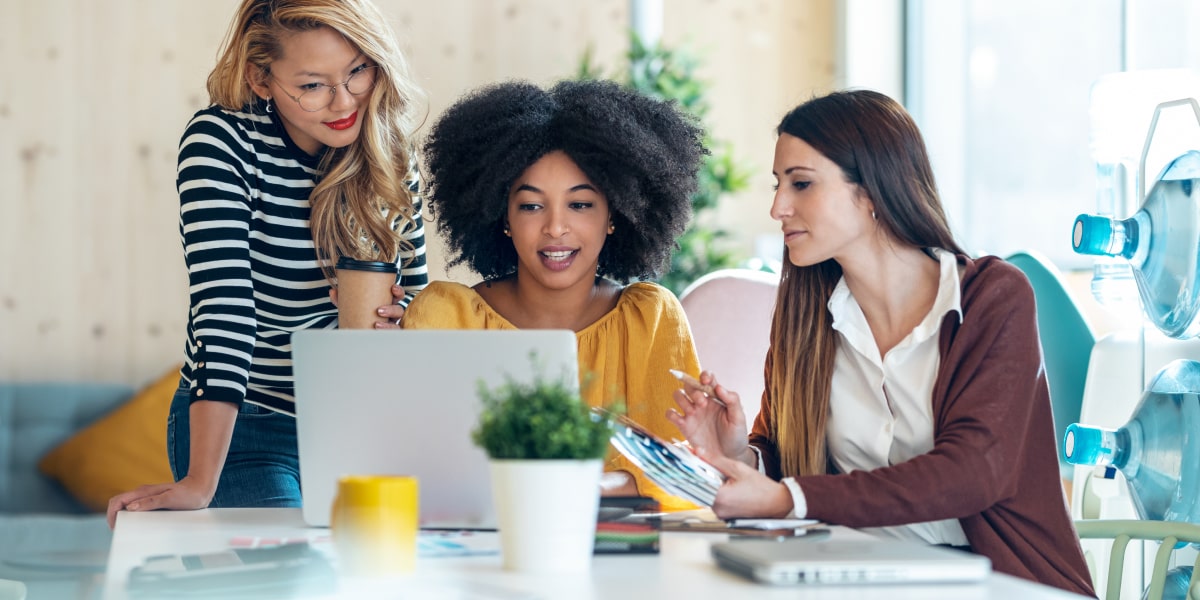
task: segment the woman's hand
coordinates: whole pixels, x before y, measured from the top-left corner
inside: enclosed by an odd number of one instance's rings
[[[378,307],[376,312],[382,318],[387,320],[376,322],[374,326],[375,329],[400,329],[399,323],[405,312],[405,308],[398,303],[404,299],[406,293],[403,287],[399,285],[393,285],[391,290],[395,303]],[[331,287],[329,295],[332,303],[337,307],[337,287]]]
[[[375,329],[400,329],[399,323],[405,312],[405,308],[398,303],[405,298],[405,289],[399,285],[393,285],[391,289],[394,301],[392,304],[382,306],[377,309],[377,314],[386,320],[375,324]]]
[[[755,466],[757,458],[748,446],[746,421],[738,395],[722,387],[711,372],[703,371],[700,375],[699,381],[703,387],[698,387],[684,382],[684,388],[674,392],[674,399],[680,410],[670,409],[666,416],[680,430],[692,447],[721,453],[727,457]],[[712,389],[711,397],[704,388]],[[712,396],[716,396],[721,402],[714,401]]]
[[[725,475],[727,479],[718,491],[712,509],[715,515],[722,519],[739,518],[783,518],[793,511],[793,500],[789,491],[785,485],[775,481],[739,460],[697,449],[697,455]]]
[[[215,486],[203,484],[185,477],[176,483],[144,485],[132,491],[120,494],[110,499],[107,509],[107,520],[110,528],[115,528],[116,514],[122,510],[137,512],[164,509],[187,510],[195,510],[207,508],[215,492]]]

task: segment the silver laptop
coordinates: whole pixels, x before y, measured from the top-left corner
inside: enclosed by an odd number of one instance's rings
[[[775,585],[818,584],[849,584],[974,582],[984,580],[991,571],[990,560],[983,556],[943,547],[932,546],[917,542],[888,539],[807,539],[802,536],[780,540],[737,540],[713,544],[710,551],[720,566],[750,579]]]
[[[573,332],[562,330],[418,330],[388,331],[358,330],[307,330],[292,335],[298,441],[304,519],[310,526],[328,526],[338,478],[350,474],[383,474],[408,475],[418,477],[421,526],[429,527],[495,528],[487,455],[471,441],[470,431],[476,426],[480,405],[476,386],[481,380],[491,388],[505,381],[506,375],[517,381],[530,381],[539,371],[549,377],[563,377],[578,386],[577,340]],[[535,368],[531,354],[536,354],[539,367]]]

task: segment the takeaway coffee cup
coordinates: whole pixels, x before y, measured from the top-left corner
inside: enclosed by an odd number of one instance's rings
[[[419,522],[418,483],[415,477],[379,475],[361,475],[340,477],[331,516],[331,530],[340,573],[354,577],[376,577],[411,573],[415,568]]]
[[[343,257],[338,261],[336,268],[339,329],[373,329],[375,323],[385,321],[383,317],[378,316],[376,311],[380,306],[395,303],[391,290],[396,281],[397,268],[394,263],[378,261],[361,261]]]

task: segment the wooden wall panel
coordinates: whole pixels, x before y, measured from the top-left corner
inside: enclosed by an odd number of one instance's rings
[[[174,170],[177,141],[187,117],[206,103],[203,80],[234,2],[195,3],[146,0],[100,3],[71,0],[48,2],[15,2],[4,40],[18,51],[3,53],[3,79],[26,83],[11,91],[11,133],[0,141],[6,157],[15,149],[20,184],[3,191],[3,220],[11,233],[4,236],[5,269],[0,275],[0,377],[26,379],[97,379],[140,383],[179,360],[186,306],[186,282],[178,236]]]
[[[145,382],[180,360],[187,305],[186,282],[178,236],[175,164],[177,141],[189,116],[208,102],[203,83],[238,0],[38,0],[0,0],[0,379],[55,379]],[[714,82],[712,123],[718,137],[732,141],[759,165],[755,192],[721,209],[722,220],[747,232],[778,229],[755,221],[753,215],[765,216],[774,120],[800,95],[829,85],[833,52],[831,0],[796,3],[789,0],[666,0],[666,41],[697,40],[709,49],[708,78]],[[585,48],[592,45],[597,59],[611,69],[625,52],[628,0],[559,1],[555,0],[376,0],[395,26],[418,82],[428,90],[430,121],[465,90],[493,81],[519,77],[543,84],[573,73]],[[446,273],[440,245],[431,225],[431,276],[471,281],[462,270]]]
[[[772,248],[782,248],[780,225],[768,216],[774,181],[771,171],[778,122],[788,110],[810,96],[830,91],[834,85],[835,0],[808,0],[801,2],[758,0],[665,0],[664,44],[674,47],[685,45],[697,51],[704,60],[700,75],[711,84],[709,125],[715,138],[731,144],[736,156],[741,157],[753,172],[750,188],[723,200],[712,221],[732,232],[739,251],[753,257],[755,237],[766,236],[772,240]]]
[[[22,241],[20,234],[25,202],[17,199],[23,197],[23,169],[17,142],[15,113],[16,92],[21,88],[8,78],[15,74],[14,64],[21,60],[19,39],[20,19],[16,18],[14,0],[3,0],[5,18],[0,18],[0,76],[8,80],[0,84],[0,191],[0,232],[0,369],[8,370],[7,366],[14,364],[17,349],[14,344],[18,338],[16,323],[17,300],[15,287],[18,258],[18,246]]]
[[[411,0],[377,0],[382,10],[395,17],[393,22],[417,80],[428,94],[427,124],[417,135],[423,135],[441,112],[463,94],[483,84],[512,79],[526,79],[538,84],[546,84],[573,74],[584,51],[590,47],[603,64],[613,64],[627,52],[628,0],[561,1],[557,0],[444,0],[436,4]],[[479,278],[465,268],[445,269],[445,249],[437,235],[437,223],[428,223],[430,274],[432,279],[450,279],[471,284]]]

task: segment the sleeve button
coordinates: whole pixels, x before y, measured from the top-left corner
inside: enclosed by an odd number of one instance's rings
[[[196,392],[197,397],[203,397],[204,393],[204,390],[202,389],[198,389]]]

